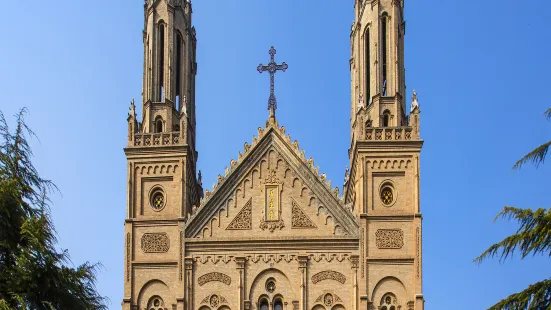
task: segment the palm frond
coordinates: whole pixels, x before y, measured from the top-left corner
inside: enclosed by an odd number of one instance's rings
[[[507,206],[495,217],[494,221],[500,219],[513,219],[519,222],[520,226],[516,233],[491,246],[473,261],[479,265],[485,258],[498,256],[501,262],[513,254],[518,248],[523,259],[531,253],[534,255],[539,254],[547,254],[551,257],[551,209],[545,209],[541,208],[536,210],[535,212],[530,209],[523,209]]]
[[[551,120],[551,107],[545,111],[544,114],[548,120]]]
[[[526,289],[520,292],[511,295],[489,308],[489,310],[508,310],[531,309],[549,309],[551,306],[551,280],[547,280],[541,281],[531,285]]]
[[[549,141],[545,143],[536,148],[519,160],[514,164],[513,169],[520,169],[522,165],[526,164],[526,163],[530,162],[536,166],[538,168],[539,164],[544,163],[545,158],[551,145],[551,141]]]

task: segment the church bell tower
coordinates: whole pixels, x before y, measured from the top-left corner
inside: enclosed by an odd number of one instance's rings
[[[350,66],[351,76],[351,146],[349,150],[350,168],[346,173],[344,189],[345,204],[350,205],[360,220],[360,240],[359,244],[361,277],[359,282],[360,300],[360,309],[392,309],[423,310],[424,298],[422,291],[422,219],[420,205],[420,153],[424,141],[420,138],[420,110],[415,90],[413,94],[409,114],[406,113],[405,94],[404,37],[406,30],[406,23],[404,19],[404,0],[355,0],[355,18],[350,34],[351,50]]]
[[[144,4],[144,24],[143,33],[144,55],[141,123],[138,119],[135,104],[132,100],[128,117],[128,146],[124,149],[127,159],[127,213],[125,223],[125,265],[123,310],[144,309],[184,309],[182,269],[183,261],[181,247],[184,218],[190,214],[203,195],[200,173],[196,176],[197,153],[196,148],[195,91],[195,77],[197,72],[196,53],[196,34],[192,22],[192,7],[189,0],[146,0]]]

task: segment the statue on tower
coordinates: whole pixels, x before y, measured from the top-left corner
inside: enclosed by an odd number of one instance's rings
[[[418,102],[416,90],[413,90],[412,101],[411,107],[410,109],[410,113],[411,113],[416,109],[420,109],[419,103]]]

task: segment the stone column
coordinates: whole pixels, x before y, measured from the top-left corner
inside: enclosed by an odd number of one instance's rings
[[[184,259],[185,269],[185,282],[184,284],[185,298],[184,302],[185,310],[190,310],[194,309],[193,304],[193,260],[191,257],[187,257]]]
[[[352,267],[353,279],[353,305],[352,309],[357,310],[358,310],[358,277],[357,279],[359,260],[359,256],[357,255],[352,255],[350,258],[351,263]]]
[[[244,257],[236,257],[235,260],[239,274],[238,298],[238,309],[243,310],[244,310],[245,306],[245,302],[244,304],[245,298],[245,266],[246,258]]]
[[[307,310],[307,282],[308,284],[307,275],[307,268],[308,256],[306,255],[299,255],[298,257],[299,265],[299,269],[301,276],[300,294],[300,298],[301,310]]]

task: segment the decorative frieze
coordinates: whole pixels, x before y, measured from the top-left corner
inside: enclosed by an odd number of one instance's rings
[[[381,229],[376,231],[375,235],[376,237],[376,244],[379,249],[401,249],[404,244],[404,232],[400,229]]]
[[[141,248],[144,253],[165,253],[169,251],[170,245],[169,239],[166,233],[147,233],[142,236],[141,241]]]
[[[216,272],[211,272],[199,277],[198,280],[198,284],[201,286],[209,282],[211,282],[215,281],[223,283],[227,285],[231,285],[231,278],[227,275],[222,273]]]
[[[321,281],[326,280],[333,280],[339,282],[343,285],[346,281],[346,277],[341,273],[335,271],[327,270],[318,273],[312,276],[312,282],[315,284]]]

